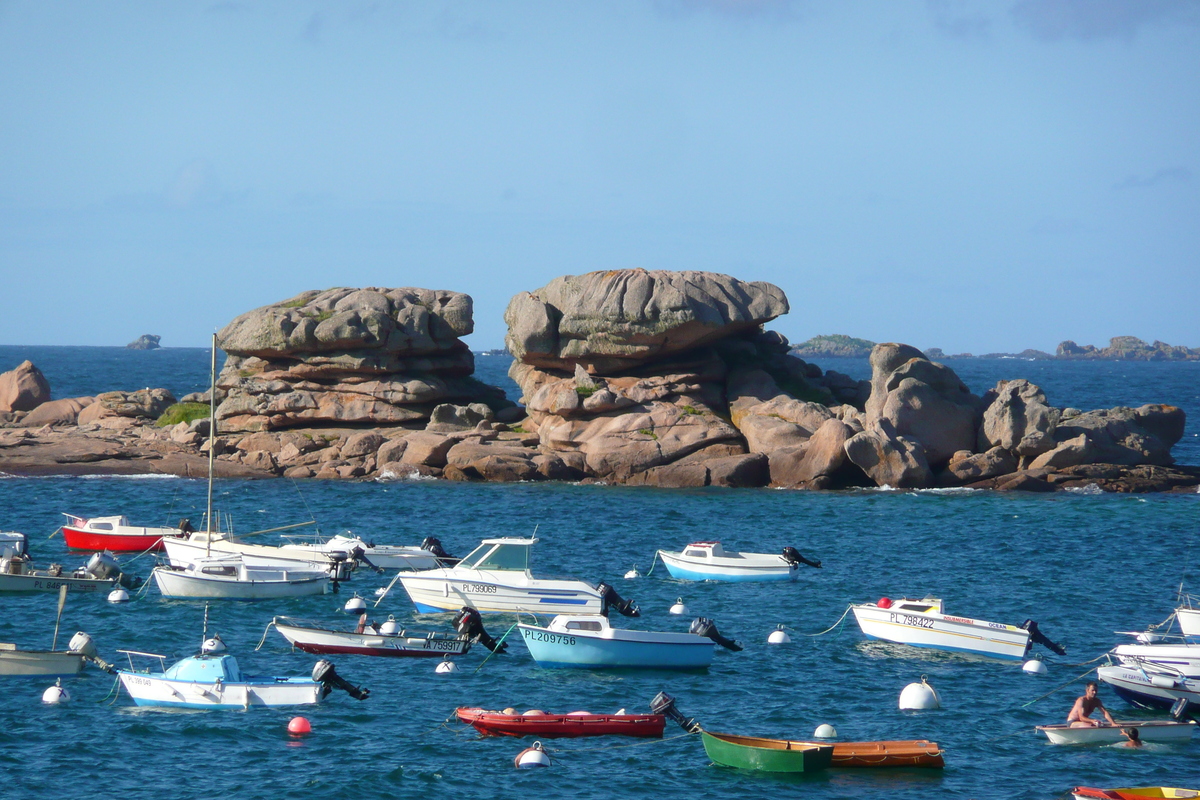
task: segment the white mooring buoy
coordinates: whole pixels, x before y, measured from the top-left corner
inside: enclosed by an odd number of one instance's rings
[[[920,683],[911,683],[904,687],[899,697],[899,709],[904,710],[928,710],[941,709],[940,700],[935,690],[927,681],[926,676],[922,675]]]
[[[1041,660],[1036,658],[1025,662],[1022,667],[1024,673],[1035,675],[1043,675],[1047,673],[1047,668]]]
[[[816,729],[814,733],[815,738],[829,739],[838,737],[836,730],[832,725],[826,724],[821,724]]]
[[[70,701],[71,697],[69,693],[61,684],[61,678],[58,678],[54,686],[48,687],[42,695],[42,702],[48,704],[57,704]]]
[[[446,659],[439,663],[435,669],[436,674],[449,674],[458,672],[458,668],[456,664],[447,657]]]
[[[122,587],[117,587],[110,592],[107,597],[107,601],[114,604],[128,602],[130,599],[129,593]]]
[[[636,567],[624,573],[624,578],[628,580],[639,578],[641,576],[639,572]]]
[[[791,642],[791,638],[786,632],[783,624],[779,624],[776,629],[770,633],[767,640],[769,644],[786,644]]]
[[[380,633],[383,635],[396,635],[400,629],[399,623],[395,620],[394,615],[389,615],[388,619],[380,625]]]
[[[364,600],[357,595],[355,595],[347,601],[344,607],[345,612],[360,614],[366,610],[366,604]]]
[[[540,741],[535,741],[532,746],[521,751],[514,759],[514,766],[518,769],[530,769],[550,766],[550,759],[543,749],[543,747]]]
[[[689,613],[687,606],[684,603],[681,597],[676,599],[676,602],[669,608],[669,613],[673,615],[685,615]]]

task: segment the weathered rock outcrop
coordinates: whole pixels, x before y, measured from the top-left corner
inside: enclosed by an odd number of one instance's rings
[[[1123,407],[1085,412],[1069,416],[1063,415],[1054,432],[1056,441],[1062,443],[1085,434],[1094,449],[1092,461],[1132,466],[1145,464],[1164,466],[1174,463],[1170,451],[1183,435],[1186,417],[1182,409],[1172,406],[1151,404],[1135,409]]]
[[[141,350],[148,350],[159,349],[161,337],[157,335],[146,334],[126,345],[126,349]]]
[[[1002,447],[1015,456],[1029,458],[1038,456],[1055,447],[1054,433],[1061,414],[1060,410],[1049,406],[1041,389],[1027,380],[1001,381],[983,396],[984,409],[978,435],[978,450],[983,452],[995,447]]]
[[[1200,348],[1190,348],[1180,345],[1173,346],[1157,340],[1151,345],[1138,338],[1131,336],[1118,336],[1111,339],[1108,347],[1098,348],[1092,345],[1077,345],[1074,341],[1066,340],[1058,345],[1056,356],[1063,359],[1088,360],[1144,360],[1161,361],[1200,360]]]
[[[217,384],[226,395],[217,412],[224,429],[237,431],[270,430],[316,425],[399,425],[428,419],[435,405],[457,401],[505,404],[503,392],[473,379],[474,358],[461,338],[473,330],[471,297],[457,292],[416,289],[341,288],[303,293],[289,300],[256,309],[233,320],[217,336],[228,357]]]
[[[29,411],[50,399],[50,387],[41,371],[30,361],[26,360],[14,369],[0,375],[0,412],[21,411]]]

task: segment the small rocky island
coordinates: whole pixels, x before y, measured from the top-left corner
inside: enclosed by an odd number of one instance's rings
[[[126,345],[126,349],[139,350],[150,350],[159,349],[161,337],[157,335],[145,334]]]
[[[1092,345],[1080,346],[1069,340],[1059,343],[1055,354],[1029,348],[1018,353],[989,353],[976,356],[970,353],[947,354],[939,347],[928,348],[923,351],[928,358],[946,360],[973,358],[1014,358],[1026,360],[1101,360],[1124,361],[1200,361],[1200,349],[1169,345],[1160,341],[1149,344],[1134,336],[1118,336],[1111,339],[1108,347],[1098,348]],[[867,358],[876,343],[867,340],[836,334],[817,336],[791,348],[792,354],[800,357],[817,358]]]
[[[217,381],[217,464],[219,475],[391,480],[419,476],[465,481],[561,480],[669,487],[773,487],[820,490],[875,486],[902,488],[955,487],[1047,491],[1094,486],[1106,491],[1196,491],[1200,469],[1174,466],[1170,449],[1184,434],[1184,411],[1164,405],[1093,410],[1053,407],[1039,387],[1024,380],[1001,381],[981,397],[972,394],[950,367],[903,343],[874,344],[869,351],[872,378],[863,382],[804,361],[768,323],[790,310],[779,287],[713,273],[616,270],[562,277],[513,297],[505,313],[511,376],[521,388],[520,406],[474,377],[474,356],[460,338],[473,331],[472,298],[460,292],[411,288],[343,288],[308,292],[243,314],[221,329],[217,339],[228,357]],[[204,475],[208,442],[208,393],[176,399],[165,388],[107,392],[91,397],[52,400],[44,376],[29,361],[0,377],[0,470],[11,474],[158,473]]]

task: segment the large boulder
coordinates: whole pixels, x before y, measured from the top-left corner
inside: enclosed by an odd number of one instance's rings
[[[29,411],[50,400],[50,386],[41,371],[30,361],[26,360],[12,370],[0,374],[0,412]]]
[[[106,392],[96,395],[95,400],[80,411],[77,419],[79,426],[114,417],[130,419],[154,420],[177,401],[169,390],[160,388],[150,389],[148,388],[131,392],[121,391]]]
[[[861,430],[840,420],[831,418],[825,421],[802,446],[776,450],[770,454],[770,475],[772,484],[779,486],[805,486],[820,477],[832,478],[846,471],[849,460],[845,448],[846,442]]]
[[[1166,466],[1174,463],[1170,452],[1172,447],[1183,435],[1185,424],[1185,411],[1170,405],[1148,404],[1135,409],[1124,407],[1091,411],[1069,416],[1064,413],[1055,430],[1055,440],[1060,443],[1072,440],[1085,433],[1092,446],[1092,462],[1126,465],[1153,465]]]
[[[920,442],[930,467],[937,468],[947,463],[956,451],[974,449],[976,441],[976,425],[981,403],[950,368],[927,359],[922,352],[908,345],[887,343],[876,345],[870,359],[872,369],[871,394],[866,404],[867,425],[886,419],[899,435]]]
[[[932,475],[924,450],[920,443],[900,435],[887,418],[882,418],[845,441],[845,449],[848,459],[859,468],[879,486],[898,488],[923,488],[931,485]]]
[[[217,383],[226,395],[217,412],[224,430],[247,431],[318,425],[402,425],[427,420],[438,405],[457,402],[465,405],[479,401],[498,407],[508,404],[501,390],[483,385],[472,377],[475,362],[467,345],[459,339],[473,331],[472,298],[462,293],[411,288],[336,289],[313,291],[242,314],[222,329],[217,338],[228,357]]]
[[[1062,411],[1048,405],[1044,394],[1039,387],[1023,379],[1007,381],[1002,380],[982,397],[984,409],[978,435],[977,447],[981,453],[999,446],[1019,457],[1033,458],[1055,447],[1054,433]]]
[[[560,277],[534,292],[523,292],[512,299],[505,313],[508,349],[519,362],[572,372],[576,363],[586,364],[592,374],[617,374],[641,363],[681,353],[743,331],[755,330],[764,323],[789,311],[788,301],[780,288],[764,282],[747,283],[725,275],[703,272],[624,269]]]
[[[94,397],[81,397],[77,398],[67,398],[45,402],[40,404],[26,415],[20,422],[21,427],[38,428],[46,425],[55,426],[75,425],[81,411],[94,401]]]

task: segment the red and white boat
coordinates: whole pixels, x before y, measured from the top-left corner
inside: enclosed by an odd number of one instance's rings
[[[149,527],[131,526],[126,516],[111,516],[91,518],[84,518],[63,512],[68,521],[62,527],[65,543],[71,549],[94,551],[131,552],[158,551],[163,549],[162,538],[183,536],[183,531],[176,527]]]
[[[646,738],[662,738],[666,717],[661,714],[591,714],[587,712],[574,712],[566,714],[549,714],[538,711],[529,711],[524,713],[493,711],[477,708],[461,707],[455,710],[459,720],[474,727],[485,736],[535,736],[543,738],[570,738],[590,736],[617,735]]]

